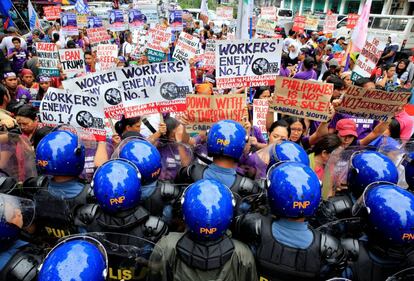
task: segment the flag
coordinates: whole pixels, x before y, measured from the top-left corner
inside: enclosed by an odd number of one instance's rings
[[[208,22],[208,5],[207,0],[202,0],[201,3],[200,10],[200,14],[199,18],[203,21],[204,24],[207,24]]]
[[[249,32],[251,21],[253,14],[253,0],[241,0],[243,1],[239,1],[237,21],[236,34],[236,38],[239,39],[249,39],[250,37]]]
[[[4,16],[3,24],[4,30],[8,30],[6,29],[14,25],[13,21],[9,13],[13,5],[12,4],[11,0],[1,0],[0,3],[0,14]]]
[[[87,4],[85,4],[83,0],[77,0],[76,5],[75,3],[75,7],[76,11],[80,14],[88,14],[90,13],[89,8]]]
[[[29,20],[30,30],[32,30],[36,29],[41,30],[41,25],[40,20],[30,0],[28,0],[28,10]]]
[[[354,29],[352,33],[351,39],[352,41],[352,48],[353,46],[352,52],[360,52],[363,48],[367,39],[368,27],[369,18],[372,1],[373,0],[366,0],[366,1],[363,7],[362,12]]]

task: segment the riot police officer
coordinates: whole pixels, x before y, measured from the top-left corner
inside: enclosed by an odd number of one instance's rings
[[[85,160],[85,148],[78,136],[70,131],[60,130],[55,130],[44,137],[38,145],[36,152],[36,163],[39,170],[42,175],[46,175],[49,177],[39,177],[25,182],[25,185],[31,187],[38,187],[37,192],[32,196],[36,203],[36,218],[35,222],[40,235],[35,235],[42,237],[44,241],[54,243],[59,238],[78,232],[77,228],[74,225],[74,213],[76,208],[87,203],[92,196],[92,191],[89,185],[79,179],[79,176],[83,171]]]
[[[38,266],[41,262],[41,251],[34,246],[25,241],[18,239],[22,228],[28,227],[31,223],[33,219],[35,209],[34,202],[30,200],[4,194],[0,194],[0,280],[8,280],[27,281],[36,280]]]
[[[410,192],[392,183],[382,182],[378,182],[367,186],[365,190],[353,208],[353,213],[357,215],[363,214],[367,221],[366,237],[358,240],[347,239],[342,241],[344,245],[353,255],[353,262],[350,266],[352,272],[351,276],[345,276],[355,281],[384,280],[389,276],[405,268],[414,266],[414,250],[413,246],[414,234],[414,195]]]
[[[96,170],[91,184],[98,204],[90,204],[80,207],[77,211],[76,215],[78,226],[83,227],[90,232],[115,232],[127,234],[157,242],[164,233],[168,230],[167,226],[159,217],[151,216],[147,210],[140,205],[141,193],[141,175],[136,166],[130,161],[123,159],[114,159],[107,162]]]
[[[346,263],[346,252],[335,238],[312,229],[308,225],[306,218],[312,216],[318,207],[321,196],[321,187],[317,176],[310,167],[298,162],[281,162],[269,168],[268,179],[268,200],[272,214],[278,218],[252,213],[238,217],[235,226],[235,236],[248,243],[254,250],[259,275],[262,280],[321,280],[342,270]]]
[[[248,247],[240,242],[229,237],[226,232],[232,220],[235,201],[232,192],[223,184],[213,179],[203,179],[189,186],[184,192],[182,206],[182,210],[188,231],[184,233],[171,233],[161,239],[157,244],[163,252],[164,256],[163,265],[158,267],[167,269],[167,280],[247,280],[252,281],[257,280],[256,270],[253,256]],[[155,268],[151,274],[152,280],[160,280]]]
[[[108,260],[107,253],[103,245],[97,240],[87,236],[84,237],[75,236],[71,237],[67,237],[54,247],[45,258],[39,272],[38,281],[58,281],[71,280],[75,279],[79,281],[105,281],[108,270]]]
[[[151,215],[162,217],[163,220],[169,224],[171,223],[173,215],[173,209],[177,204],[182,193],[180,186],[175,185],[168,181],[162,181],[158,180],[161,172],[161,156],[157,148],[146,140],[135,138],[128,138],[120,144],[119,154],[118,151],[114,153],[115,157],[126,159],[134,163],[140,172],[141,176],[141,199],[143,207],[150,212]]]
[[[236,173],[237,163],[243,153],[246,143],[247,137],[246,132],[242,125],[232,120],[223,120],[214,124],[209,131],[207,138],[207,148],[208,156],[213,157],[213,163],[207,166],[198,163],[194,163],[180,170],[177,181],[183,183],[192,183],[201,179],[214,179],[229,187],[231,191],[242,196],[259,193],[260,189],[259,185],[249,178],[241,176]]]

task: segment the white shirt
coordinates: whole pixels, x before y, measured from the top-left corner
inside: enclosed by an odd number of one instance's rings
[[[127,57],[127,54],[132,54],[133,48],[132,44],[128,43],[129,42],[124,42],[123,46],[122,47],[122,56]]]
[[[12,41],[13,38],[16,37],[20,38],[21,42],[21,48],[24,48],[22,49],[27,50],[27,44],[24,38],[23,38],[19,36],[6,36],[8,37],[4,37],[0,44],[0,49],[3,50],[5,49],[3,48],[7,48],[7,52],[15,47]]]

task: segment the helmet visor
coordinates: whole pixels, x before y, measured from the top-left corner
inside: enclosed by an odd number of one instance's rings
[[[35,203],[31,200],[9,195],[4,194],[0,194],[0,221],[4,221],[8,223],[13,224],[20,228],[26,227],[30,226],[33,221],[35,213]]]

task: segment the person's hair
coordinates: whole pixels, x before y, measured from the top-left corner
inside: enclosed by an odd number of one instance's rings
[[[383,66],[383,70],[388,71],[390,68],[395,67],[397,67],[393,64],[387,64]]]
[[[322,138],[313,146],[312,151],[315,155],[319,155],[324,151],[328,152],[326,153],[331,153],[337,148],[341,145],[341,139],[335,134],[329,134],[327,135],[326,135]]]
[[[369,83],[374,83],[374,81],[373,80],[369,78],[363,77],[364,78],[360,78],[355,81],[354,85],[361,87],[363,87],[365,85]]]
[[[43,138],[44,137],[48,134],[53,131],[54,128],[46,126],[41,128],[40,128],[36,130],[35,131],[32,137],[34,149],[36,149],[39,143]]]
[[[16,37],[13,37],[12,40],[12,42],[18,41],[20,44],[21,42],[20,38]]]
[[[116,133],[120,136],[122,136],[122,135],[126,129],[127,126],[132,126],[137,123],[141,120],[141,117],[124,118],[126,117],[124,115],[120,120],[115,123],[115,129]]]
[[[70,49],[75,48],[76,48],[76,44],[73,40],[69,40],[68,42],[67,40],[67,48],[72,48]]]
[[[289,124],[289,127],[294,123],[298,122],[301,123],[305,131],[306,128],[306,125],[304,120],[305,119],[294,116],[288,116],[283,119],[284,120]]]
[[[399,139],[400,137],[401,132],[401,128],[400,124],[398,120],[394,118],[392,118],[390,123],[388,127],[390,133],[390,137],[395,139]]]
[[[407,59],[400,59],[396,65],[396,72],[399,79],[403,73],[406,72],[409,64],[409,60]],[[401,69],[398,68],[398,65],[402,62],[404,62],[405,66],[405,68],[401,70]]]
[[[326,82],[328,83],[332,83],[334,85],[334,89],[336,90],[340,90],[344,88],[345,87],[345,83],[344,80],[340,79],[338,76],[334,75],[331,75],[327,77]]]
[[[19,116],[28,118],[34,121],[35,120],[37,116],[37,112],[36,108],[28,104],[26,104],[19,108],[16,115]]]
[[[173,130],[177,128],[180,124],[179,121],[172,117],[168,116],[169,117],[164,118],[164,122],[166,125],[167,129],[166,136],[169,137]]]
[[[314,59],[311,57],[306,57],[303,62],[303,67],[304,65],[305,69],[310,70],[314,67]]]
[[[0,105],[3,105],[4,101],[4,97],[7,96],[8,93],[6,87],[4,85],[0,84]]]
[[[60,37],[59,33],[53,33],[53,41],[57,42],[58,40],[59,42]],[[69,41],[68,42],[69,44]]]
[[[259,87],[256,91],[254,97],[254,99],[259,99],[261,94],[265,91],[269,91],[270,93],[270,88],[266,86],[261,86],[263,87]]]
[[[289,58],[288,54],[284,53],[283,53],[281,57],[281,65],[284,69],[285,68],[288,66]]]
[[[84,57],[86,57],[86,55],[90,55],[93,56],[91,51],[87,50],[89,51],[85,51],[84,53]]]
[[[272,123],[269,129],[269,134],[271,134],[274,130],[275,128],[279,127],[283,127],[287,129],[288,133],[289,136],[290,134],[290,130],[288,122],[285,120],[281,119],[281,120],[276,121]]]
[[[296,32],[291,29],[291,31],[290,29],[288,35],[291,36],[295,35]]]

